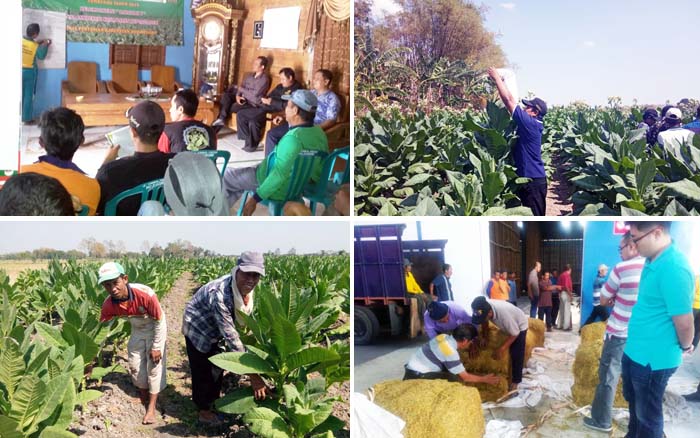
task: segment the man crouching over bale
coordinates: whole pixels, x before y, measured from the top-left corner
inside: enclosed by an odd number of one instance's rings
[[[493,385],[499,383],[499,378],[492,374],[481,376],[467,373],[457,350],[468,350],[472,341],[477,336],[477,331],[474,326],[466,324],[455,328],[452,334],[440,334],[416,351],[405,367],[404,380],[415,379],[446,379],[450,381],[461,381],[465,383],[485,383]]]
[[[497,360],[504,356],[507,349],[510,351],[512,375],[509,391],[515,391],[522,379],[522,371],[524,363],[526,341],[528,328],[528,319],[520,309],[505,301],[487,299],[483,296],[479,296],[472,301],[472,324],[481,325],[482,340],[483,346],[487,345],[489,340],[489,333],[488,324],[491,320],[498,328],[507,333],[508,337],[502,345],[493,352],[493,359]]]
[[[127,345],[129,370],[135,386],[139,388],[141,401],[148,408],[141,424],[151,424],[155,422],[155,410],[158,395],[166,386],[165,357],[165,344],[167,335],[166,320],[156,295],[150,287],[130,282],[121,263],[109,262],[100,267],[98,281],[111,296],[103,302],[100,319],[103,322],[121,316],[128,317],[131,324],[131,336]]]

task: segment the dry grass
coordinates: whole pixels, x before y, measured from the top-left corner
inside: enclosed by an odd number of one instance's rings
[[[379,405],[406,421],[406,426],[403,431],[405,438],[424,438],[447,437],[479,438],[483,436],[485,429],[484,415],[481,406],[481,399],[476,389],[467,387],[460,383],[443,380],[408,380],[404,381],[391,381],[383,382],[374,386],[375,402]]]
[[[46,269],[50,260],[0,260],[0,270],[4,270],[7,274],[9,276],[10,280],[14,282],[20,273],[25,270],[32,269]]]

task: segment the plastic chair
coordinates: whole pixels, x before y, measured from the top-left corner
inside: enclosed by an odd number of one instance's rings
[[[326,207],[333,203],[335,194],[339,189],[341,185],[349,182],[350,167],[348,162],[349,158],[349,146],[332,151],[324,161],[320,179],[316,184],[309,183],[304,190],[304,197],[309,199],[311,214],[315,216],[315,210],[317,203],[321,203]],[[344,172],[333,172],[338,158],[346,161]]]
[[[314,167],[318,160],[322,160],[327,156],[327,152],[302,150],[294,161],[287,190],[283,200],[263,200],[262,204],[268,208],[270,215],[275,216],[282,216],[285,203],[289,201],[294,201],[303,202],[302,195],[305,187],[308,183],[311,177]],[[243,208],[249,196],[253,196],[254,192],[250,191],[246,191],[241,199],[239,209],[237,215],[241,216],[243,212]],[[268,176],[274,164],[276,153],[273,151],[268,158],[267,171]]]
[[[208,158],[214,162],[214,164],[218,166],[217,162],[219,158],[223,158],[223,165],[220,172],[222,179],[228,163],[230,159],[231,154],[229,151],[221,150],[201,150],[195,152],[204,155]]]
[[[116,216],[118,204],[123,200],[132,196],[140,195],[140,203],[142,204],[148,200],[155,200],[164,203],[165,201],[165,196],[163,188],[164,184],[163,178],[143,183],[135,187],[120,193],[109,201],[105,206],[104,216]]]

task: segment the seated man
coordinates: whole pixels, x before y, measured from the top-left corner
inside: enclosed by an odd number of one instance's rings
[[[75,206],[69,193],[57,179],[36,173],[28,172],[12,176],[7,180],[0,191],[0,216],[75,216]]]
[[[221,98],[219,115],[216,121],[212,125],[215,129],[220,130],[225,124],[226,119],[233,113],[236,113],[243,108],[258,107],[262,104],[261,98],[265,95],[270,85],[270,79],[266,72],[268,64],[268,60],[265,56],[260,56],[255,59],[253,66],[253,72],[245,76],[240,86],[233,85],[226,90]]]
[[[451,381],[470,383],[484,383],[494,385],[499,382],[499,377],[492,374],[481,376],[468,373],[460,359],[459,351],[465,351],[469,350],[472,340],[477,337],[477,329],[471,325],[464,325],[456,328],[451,335],[447,334],[441,334],[433,338],[417,350],[405,366],[405,372],[403,380],[416,379],[445,379]]]
[[[21,166],[20,173],[33,172],[56,178],[66,189],[71,195],[76,197],[79,203],[88,206],[88,215],[95,215],[100,198],[100,187],[97,181],[89,176],[71,161],[78,148],[84,141],[84,124],[82,118],[71,109],[59,107],[44,112],[40,117],[39,126],[41,130],[39,143],[48,153],[39,157],[36,163]]]
[[[332,83],[332,74],[329,70],[323,69],[316,71],[313,77],[313,92],[318,101],[318,107],[313,121],[314,125],[318,125],[322,130],[326,131],[337,123],[340,110],[340,100],[336,94],[329,89]],[[272,129],[268,132],[265,142],[265,156],[269,155],[289,129],[288,119],[287,121]],[[274,122],[281,123],[280,118]]]
[[[133,156],[124,157],[117,160],[119,145],[115,145],[110,148],[103,164],[98,171],[96,177],[100,185],[102,194],[98,210],[98,214],[103,214],[106,204],[113,198],[122,192],[137,186],[145,182],[163,178],[170,159],[175,154],[164,154],[158,150],[158,141],[163,131],[165,124],[165,114],[159,105],[151,101],[144,101],[127,110],[131,137],[134,144],[135,152]],[[140,199],[136,195],[119,203],[116,215],[136,215],[140,206]]]
[[[217,146],[216,134],[212,128],[204,123],[194,119],[199,103],[196,93],[190,89],[181,89],[176,92],[171,99],[171,105],[169,111],[172,122],[165,125],[164,130],[158,142],[158,150],[164,153],[176,153],[184,151],[216,150]]]
[[[285,116],[290,125],[290,129],[280,142],[276,154],[276,158],[269,173],[267,172],[268,162],[267,158],[256,167],[235,168],[228,168],[224,175],[224,185],[230,208],[239,200],[246,190],[255,190],[254,196],[248,198],[243,210],[243,215],[250,215],[254,212],[258,202],[264,199],[280,200],[284,198],[289,182],[294,162],[302,150],[328,152],[327,138],[321,128],[313,125],[317,102],[316,98],[309,90],[298,90],[281,98],[288,101],[285,111]],[[319,179],[322,168],[320,159],[312,173],[311,181],[315,181]]]
[[[247,107],[242,109],[237,112],[237,119],[238,139],[245,141],[244,151],[249,152],[255,152],[262,138],[262,134],[266,121],[266,114],[283,111],[287,103],[281,98],[303,87],[295,80],[295,72],[291,68],[285,67],[279,71],[279,75],[280,83],[265,97],[261,99],[262,105],[258,107]]]

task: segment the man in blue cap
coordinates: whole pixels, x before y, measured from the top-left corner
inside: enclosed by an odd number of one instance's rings
[[[471,324],[472,320],[464,308],[454,301],[436,302],[429,303],[424,314],[424,326],[426,335],[431,339],[442,333],[449,333],[457,327],[464,324]]]
[[[519,106],[495,67],[488,68],[488,73],[495,83],[502,101],[516,123],[518,139],[516,144],[512,151],[518,177],[530,178],[530,182],[523,184],[517,193],[524,207],[529,207],[535,216],[543,216],[546,212],[546,202],[547,184],[544,166],[541,155],[541,149],[543,126],[543,119],[547,112],[547,104],[541,99],[536,97],[531,100],[523,99],[524,109]]]
[[[248,198],[243,209],[243,215],[252,215],[258,203],[265,199],[280,200],[284,199],[289,184],[294,163],[301,151],[309,151],[328,152],[328,143],[326,135],[320,127],[313,124],[318,101],[315,95],[308,90],[296,90],[290,95],[283,95],[282,99],[288,101],[285,110],[285,117],[289,124],[290,129],[282,138],[275,151],[276,158],[268,170],[268,156],[257,166],[237,169],[228,168],[224,175],[224,185],[230,209],[243,195],[246,190],[254,191],[254,195]],[[311,177],[311,181],[318,181],[322,168],[322,160],[316,160]]]

